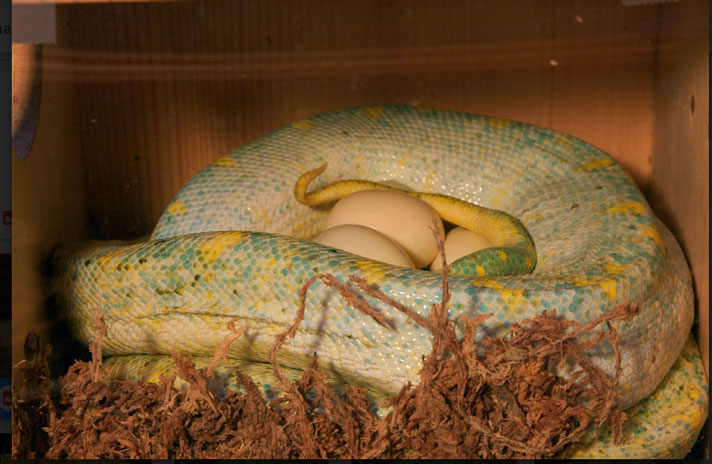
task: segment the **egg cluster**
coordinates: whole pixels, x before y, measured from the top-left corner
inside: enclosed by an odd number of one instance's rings
[[[434,208],[424,201],[399,191],[389,190],[364,190],[346,196],[335,204],[328,216],[325,230],[313,238],[314,242],[346,251],[375,260],[411,269],[429,269],[435,271],[442,270],[442,261],[432,227],[437,226],[441,237],[445,236],[444,247],[447,262],[450,263],[461,257],[492,245],[488,239],[474,232],[458,227],[445,234],[442,220]]]

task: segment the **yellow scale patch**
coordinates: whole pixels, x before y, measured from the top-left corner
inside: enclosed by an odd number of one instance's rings
[[[385,271],[380,263],[372,260],[365,259],[363,260],[358,260],[356,263],[366,280],[370,284],[377,284],[382,283],[386,275]]]
[[[313,124],[311,120],[309,119],[304,119],[299,121],[298,121],[291,124],[291,126],[297,129],[305,131],[309,131],[313,128]]]
[[[508,313],[512,314],[521,308],[525,307],[529,302],[527,298],[525,297],[524,290],[520,289],[506,289],[500,292],[500,293],[504,299]]]
[[[186,212],[186,209],[184,205],[181,201],[177,201],[172,203],[167,207],[167,211],[171,214],[174,215],[182,214]]]
[[[613,165],[614,161],[609,158],[604,158],[602,159],[594,160],[587,163],[579,167],[576,171],[590,171],[602,168]]]
[[[366,115],[369,118],[375,121],[379,119],[382,115],[384,108],[381,106],[377,106],[375,107],[367,107],[363,109],[363,111]]]
[[[490,288],[499,292],[499,293],[505,301],[506,309],[508,313],[512,314],[521,308],[526,306],[531,303],[538,304],[538,302],[531,302],[525,295],[525,291],[521,289],[514,289],[506,288],[499,282],[496,279],[486,278],[484,279],[477,279],[473,281],[473,284],[478,286]]]
[[[616,281],[612,279],[601,281],[597,283],[608,295],[611,300],[615,299],[617,294]]]
[[[636,215],[642,215],[646,214],[646,210],[645,206],[642,202],[630,201],[622,201],[624,202],[616,203],[608,208],[607,212],[611,214],[615,214],[619,213],[626,214],[628,213]],[[640,235],[646,238],[652,239],[663,252],[665,249],[665,245],[656,227],[652,224],[648,224],[641,227],[639,231]]]
[[[232,167],[236,164],[235,163],[234,159],[230,156],[226,156],[219,158],[214,164],[220,167],[224,168],[228,168]]]
[[[477,279],[473,281],[473,284],[477,286],[490,288],[495,290],[500,291],[504,289],[504,287],[501,283],[494,279],[489,278],[487,279]]]
[[[497,129],[502,129],[507,127],[511,125],[512,121],[496,118],[490,118],[488,122],[491,127]]]
[[[572,146],[573,144],[573,139],[570,137],[566,135],[562,134],[556,134],[555,137],[555,141],[560,144],[563,145],[568,146]]]
[[[202,243],[198,248],[199,251],[205,260],[210,263],[214,262],[223,251],[228,247],[240,243],[243,238],[241,232],[230,232],[232,233],[218,235]]]
[[[611,300],[615,299],[617,295],[616,281],[613,279],[607,279],[597,280],[584,278],[574,279],[573,284],[577,286],[597,286],[603,289]]]
[[[611,214],[620,213],[629,213],[637,215],[642,215],[646,213],[645,205],[643,203],[634,201],[624,201],[612,205],[608,208],[607,212]]]
[[[604,266],[604,270],[609,274],[615,275],[619,274],[625,270],[626,268],[625,266],[617,262],[612,262],[614,263],[608,263]]]
[[[656,243],[662,251],[665,251],[665,246],[663,241],[656,227],[652,224],[648,224],[640,229],[640,234],[655,241]]]
[[[97,265],[102,268],[106,267],[110,267],[110,264],[113,260],[118,259],[120,260],[127,252],[127,248],[118,248],[108,252],[97,258]],[[131,248],[135,248],[135,246]]]

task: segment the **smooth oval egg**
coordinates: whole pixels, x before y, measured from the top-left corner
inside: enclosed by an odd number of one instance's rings
[[[408,254],[416,268],[422,268],[428,265],[438,252],[437,243],[432,229],[435,221],[439,228],[442,237],[444,232],[442,221],[437,213],[430,205],[419,199],[402,192],[389,190],[364,190],[344,197],[335,204],[327,218],[326,223],[326,229],[345,224],[356,224],[369,227],[383,234],[401,246]]]
[[[494,246],[486,237],[461,227],[456,227],[447,234],[443,245],[447,263],[449,264],[462,257],[480,250]],[[438,271],[442,270],[442,260],[441,255],[439,251],[430,265],[430,271]]]
[[[407,268],[413,269],[414,265],[407,253],[396,243],[384,235],[375,230],[365,226],[352,224],[344,224],[327,229],[312,239],[312,241],[374,260]]]

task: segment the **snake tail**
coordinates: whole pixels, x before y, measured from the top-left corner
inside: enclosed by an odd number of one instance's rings
[[[497,276],[527,274],[533,271],[536,264],[536,253],[534,244],[526,230],[518,220],[505,212],[484,207],[446,195],[441,194],[409,191],[366,180],[343,180],[334,182],[311,192],[307,192],[309,184],[326,170],[327,162],[317,168],[306,172],[299,177],[294,187],[294,196],[297,201],[308,206],[318,206],[334,202],[359,191],[377,189],[398,191],[420,199],[430,205],[444,220],[484,236],[495,246],[466,255],[450,264],[450,272],[456,275],[475,276]]]

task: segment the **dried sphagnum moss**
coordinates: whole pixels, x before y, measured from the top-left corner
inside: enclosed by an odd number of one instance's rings
[[[52,395],[53,383],[47,377],[47,352],[38,346],[28,351],[13,405],[13,458],[142,458],[146,459],[187,458],[541,458],[556,457],[566,446],[579,440],[590,426],[608,423],[617,440],[622,440],[621,428],[626,416],[616,407],[614,396],[621,370],[617,333],[608,322],[633,317],[635,306],[622,306],[585,326],[556,316],[555,310],[511,326],[507,336],[474,342],[479,326],[489,315],[461,318],[462,337],[456,337],[456,323],[447,317],[451,287],[444,267],[442,301],[434,304],[427,319],[394,301],[360,278],[352,276],[349,283],[342,283],[330,274],[315,276],[303,284],[295,324],[276,338],[270,357],[277,380],[285,395],[267,402],[250,377],[236,372],[237,390],[218,400],[206,382],[219,358],[224,356],[230,343],[245,332],[230,325],[233,334],[217,349],[212,365],[198,371],[191,360],[173,352],[177,375],[188,381],[189,387],[177,391],[171,378],[163,378],[159,384],[105,379],[101,366],[101,339],[106,330],[99,311],[98,332],[90,362],[76,362],[64,377],[60,393]],[[274,359],[278,350],[296,331],[304,316],[306,291],[317,278],[335,289],[354,307],[388,328],[390,322],[356,295],[359,290],[394,306],[433,334],[432,352],[424,358],[419,385],[406,384],[388,403],[392,411],[381,419],[372,411],[363,389],[348,387],[340,396],[327,384],[316,354],[300,380],[289,383]],[[615,377],[611,379],[588,361],[583,353],[604,338],[611,343],[617,356]],[[573,362],[577,370],[566,378],[555,375],[557,365]],[[583,341],[579,338],[603,322],[609,329]]]

